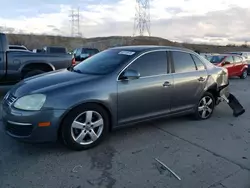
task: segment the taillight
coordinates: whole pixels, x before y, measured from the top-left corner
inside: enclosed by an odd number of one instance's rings
[[[75,58],[72,58],[72,66],[76,65],[76,61]]]

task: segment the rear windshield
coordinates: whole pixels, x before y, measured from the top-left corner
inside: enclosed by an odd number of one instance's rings
[[[47,50],[49,53],[67,53],[66,50],[66,48],[54,47],[48,47]]]
[[[211,56],[210,58],[210,62],[214,64],[220,63],[226,56]]]
[[[75,66],[74,65],[73,71],[80,72],[86,74],[92,74],[101,75],[108,74],[112,72],[121,65],[126,62],[132,59],[138,53],[129,51],[124,51],[117,49],[109,49],[104,51],[100,52],[95,55],[88,58]]]
[[[91,56],[99,52],[99,50],[95,49],[84,49],[83,47],[82,52],[82,54],[86,54]]]

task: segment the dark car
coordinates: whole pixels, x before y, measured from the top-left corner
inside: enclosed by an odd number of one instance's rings
[[[86,59],[100,52],[99,51],[99,50],[95,48],[89,48],[83,47],[85,48],[78,48],[74,50],[73,55],[75,59],[76,63],[77,64]]]
[[[235,54],[221,54],[219,55],[213,55],[209,61],[217,66],[218,66],[227,68],[229,77],[237,76],[241,78],[242,79],[246,79],[247,77],[247,73],[248,65],[245,59],[239,55]]]
[[[112,48],[101,52],[70,68],[32,77],[22,81],[14,86],[6,95],[2,103],[2,118],[7,134],[14,138],[30,142],[56,141],[59,137],[70,149],[81,150],[96,146],[110,130],[130,124],[167,116],[193,114],[196,119],[203,120],[208,119],[212,114],[219,95],[221,86],[225,86],[226,93],[228,82],[228,74],[225,68],[215,66],[202,57],[190,50],[184,48],[153,46],[128,46]]]

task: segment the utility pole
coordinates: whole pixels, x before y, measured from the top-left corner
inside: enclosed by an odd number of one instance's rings
[[[151,36],[150,19],[150,0],[136,0],[136,4],[135,8],[136,14],[135,12],[134,25],[133,36],[137,35],[139,31],[139,34],[140,36],[144,36],[145,32],[148,36]]]
[[[76,9],[72,8],[69,16],[70,17],[71,27],[71,36],[74,37],[81,37],[82,35],[80,29],[81,29],[80,26],[80,9],[79,7]]]

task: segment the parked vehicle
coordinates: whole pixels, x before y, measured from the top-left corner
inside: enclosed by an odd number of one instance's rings
[[[67,48],[58,46],[47,46],[43,48],[43,52],[46,53],[61,54],[69,54],[67,52]]]
[[[240,55],[245,58],[245,59],[248,64],[248,74],[250,74],[250,52],[228,52],[231,54],[235,54]]]
[[[213,55],[220,55],[217,53],[200,53],[200,55],[207,59],[209,62],[210,60],[211,59]]]
[[[72,63],[72,59],[70,55],[66,54],[39,54],[28,51],[20,50],[9,50],[7,38],[5,34],[0,33],[0,85],[7,84],[12,84],[17,82],[25,78],[35,75],[55,70],[69,67]]]
[[[43,51],[43,49],[33,49],[32,52],[37,53],[42,53]]]
[[[23,45],[9,45],[9,49],[14,50],[21,50],[30,51]]]
[[[236,52],[226,52],[229,54],[234,54],[243,56],[246,60],[249,60],[250,58],[250,52],[245,52],[240,51]]]
[[[229,76],[230,77],[234,76],[238,76],[242,79],[244,79],[247,77],[247,73],[248,65],[244,58],[239,55],[235,54],[222,54],[218,55],[214,55],[210,60],[210,62],[218,66],[227,68]]]
[[[207,119],[211,116],[218,101],[218,97],[222,87],[227,91],[228,75],[226,68],[215,66],[205,59],[190,50],[184,48],[152,46],[128,46],[111,48],[101,52],[70,68],[32,77],[18,83],[5,95],[2,105],[3,111],[3,120],[7,134],[16,139],[31,142],[55,141],[59,137],[67,147],[76,150],[82,150],[93,147],[99,143],[110,130],[130,124],[162,117],[177,115],[193,114],[196,119],[203,120]]]
[[[95,48],[78,48],[74,50],[73,55],[75,59],[76,63],[77,64],[86,59],[100,52],[99,51],[99,50]]]

